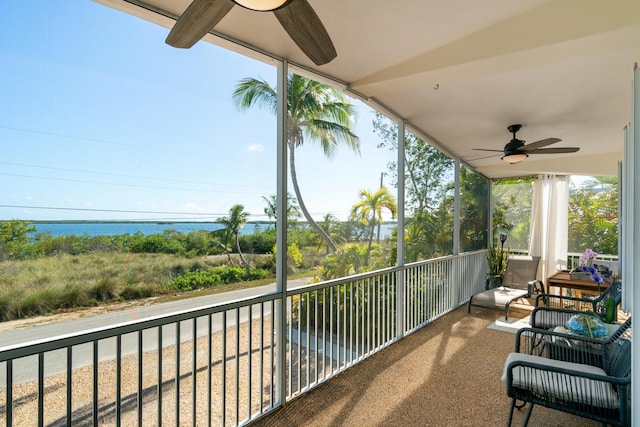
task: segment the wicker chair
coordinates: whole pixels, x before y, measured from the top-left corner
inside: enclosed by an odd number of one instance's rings
[[[541,281],[536,279],[540,257],[536,256],[511,256],[508,260],[504,277],[501,286],[491,289],[481,291],[472,295],[468,303],[468,312],[469,314],[472,306],[502,311],[505,313],[505,319],[508,319],[508,313],[511,303],[522,298],[530,298],[533,293],[539,292],[543,292],[543,286]]]
[[[606,316],[606,302],[610,297],[613,301],[613,306],[614,314],[613,319],[617,319],[617,308],[621,301],[621,281],[615,282],[600,295],[596,298],[580,298],[547,294],[541,294],[536,297],[535,306],[530,316],[530,323],[532,327],[547,329],[560,325],[564,325],[571,316],[579,312],[591,311],[599,315],[603,318]]]
[[[596,298],[564,296],[554,294],[544,293],[537,295],[535,302],[536,307],[542,306],[546,307],[565,308],[580,310],[591,310],[600,313],[604,310],[604,302],[610,297],[614,299],[616,306],[620,304],[622,296],[622,282],[618,280],[614,282]]]
[[[557,360],[586,364],[601,367],[603,354],[607,345],[611,344],[622,338],[630,340],[631,330],[631,317],[622,324],[607,325],[608,337],[599,339],[559,331],[558,329],[542,331],[538,328],[523,328],[516,333],[516,352],[540,356]]]
[[[534,328],[523,328],[516,334],[516,350],[507,357],[502,379],[506,384],[507,395],[512,398],[509,415],[508,426],[512,423],[514,409],[530,403],[523,426],[528,424],[533,408],[537,404],[608,424],[625,426],[630,425],[631,345],[631,319],[628,319],[613,336],[606,340],[600,340],[572,334],[566,334]],[[518,406],[517,401],[525,402]]]

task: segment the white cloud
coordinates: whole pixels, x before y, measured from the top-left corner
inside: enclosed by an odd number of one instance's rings
[[[261,144],[254,143],[249,145],[245,148],[245,151],[254,152],[260,152],[264,151],[264,146]]]

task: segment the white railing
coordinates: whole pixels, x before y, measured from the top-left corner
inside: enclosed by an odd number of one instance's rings
[[[0,424],[37,426],[88,425],[172,425],[212,426],[242,425],[281,406],[277,385],[283,377],[287,400],[299,395],[465,302],[473,292],[484,288],[486,251],[436,259],[292,289],[286,291],[284,331],[279,331],[277,315],[282,294],[276,293],[181,312],[28,343],[0,348]],[[285,338],[284,376],[278,370],[277,337],[281,332]],[[404,304],[397,305],[397,295],[404,295]]]
[[[574,252],[569,252],[567,256],[567,268],[570,270],[579,266],[579,261],[582,253]],[[604,254],[598,254],[598,255],[593,262],[603,261],[608,264],[613,263],[617,263],[618,259],[618,255]],[[510,254],[523,255],[528,255],[528,250],[524,249],[510,249]]]
[[[572,269],[579,266],[579,261],[582,253],[571,252],[568,254],[567,267],[568,269]],[[616,263],[618,260],[618,255],[598,254],[598,255],[593,262],[603,261],[606,263],[612,263],[610,262]]]

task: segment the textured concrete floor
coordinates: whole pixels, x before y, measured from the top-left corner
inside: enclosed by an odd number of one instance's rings
[[[251,426],[488,426],[503,426],[507,423],[510,400],[506,395],[504,383],[500,380],[506,356],[513,350],[515,334],[487,329],[488,325],[500,315],[495,312],[475,309],[468,315],[465,307],[461,307],[349,369],[271,414],[254,422]],[[529,426],[595,426],[600,424],[536,405]],[[512,425],[521,425],[525,411],[517,411]]]

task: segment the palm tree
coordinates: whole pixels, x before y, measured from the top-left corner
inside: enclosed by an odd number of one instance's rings
[[[288,77],[288,90],[287,109],[288,113],[287,132],[287,140],[289,152],[289,163],[294,191],[303,215],[311,227],[322,237],[334,253],[337,247],[330,237],[312,218],[302,198],[298,183],[295,161],[295,149],[302,146],[306,141],[319,143],[325,155],[329,158],[340,144],[344,144],[359,154],[360,147],[358,137],[351,131],[350,122],[356,115],[354,106],[346,102],[344,97],[333,87],[290,73]],[[277,110],[277,91],[264,80],[251,78],[246,78],[238,82],[233,94],[233,100],[239,108],[246,109],[255,106],[267,109],[275,114]]]
[[[360,199],[357,203],[353,205],[351,213],[352,217],[357,219],[364,225],[369,227],[367,251],[365,257],[365,263],[368,263],[368,261],[375,232],[376,225],[382,223],[383,219],[382,215],[383,209],[387,209],[391,214],[394,219],[397,211],[396,200],[386,187],[382,187],[373,194],[366,190],[360,190]]]
[[[287,195],[287,228],[296,225],[301,213],[300,209],[297,204],[296,200],[289,192]],[[270,220],[277,220],[277,195],[271,195],[268,197],[262,196],[263,200],[267,203],[267,207],[264,208],[264,212]]]
[[[342,244],[347,241],[343,228],[337,217],[329,213],[326,213],[321,222],[321,227],[334,243]],[[310,240],[313,245],[317,246],[317,252],[320,253],[321,249],[325,246],[327,255],[329,254],[330,248],[326,241],[318,234],[314,233]]]
[[[243,255],[239,243],[239,234],[242,227],[247,221],[249,214],[248,212],[244,211],[244,205],[236,204],[231,207],[228,217],[222,217],[217,219],[217,222],[223,224],[227,233],[232,233],[235,237],[235,242],[238,253],[242,262],[245,266],[249,266]]]

